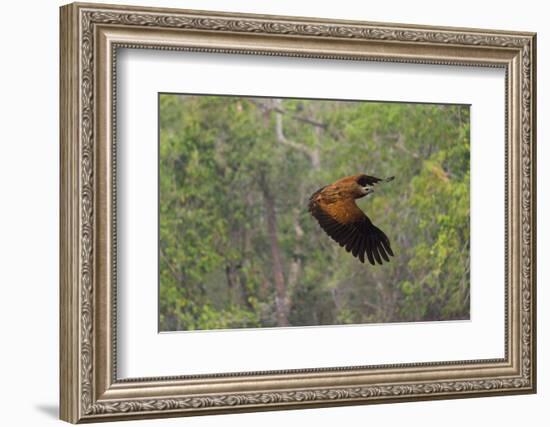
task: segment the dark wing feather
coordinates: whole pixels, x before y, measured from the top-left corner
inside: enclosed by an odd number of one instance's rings
[[[352,216],[353,221],[348,223],[343,223],[330,213],[331,209],[323,208],[323,204],[318,202],[317,196],[321,190],[318,191],[310,198],[309,210],[316,219],[324,231],[335,241],[363,263],[365,262],[365,256],[372,265],[379,264],[383,264],[383,261],[389,262],[389,255],[394,256],[389,240],[385,233],[377,227],[373,225],[369,218],[353,203],[354,208],[361,212],[359,216],[356,211]],[[343,207],[335,207],[331,210],[334,212]]]

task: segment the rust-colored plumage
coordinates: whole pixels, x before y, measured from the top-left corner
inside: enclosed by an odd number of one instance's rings
[[[379,183],[391,181],[394,177],[383,179],[362,174],[342,178],[337,181],[318,190],[310,197],[309,210],[329,236],[361,261],[365,262],[365,255],[371,264],[389,262],[389,257],[394,255],[388,238],[383,231],[373,225],[371,221],[357,205],[355,200],[368,195],[374,191],[374,187]]]

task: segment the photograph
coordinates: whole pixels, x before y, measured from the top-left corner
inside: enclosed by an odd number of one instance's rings
[[[158,93],[159,140],[159,332],[179,331],[464,320],[470,319],[470,105],[388,102],[361,100],[314,99],[168,93]]]

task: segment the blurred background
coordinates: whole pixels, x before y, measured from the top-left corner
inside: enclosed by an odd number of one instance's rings
[[[469,209],[469,106],[395,103],[162,94],[159,98],[160,118],[160,196],[159,253],[160,281],[159,322],[161,331],[424,321],[468,319],[470,302]],[[309,197],[316,190],[344,176],[360,173],[397,179],[379,189],[372,197],[357,202],[371,220],[389,236],[395,256],[388,264],[372,266],[360,263],[326,235],[306,209]]]

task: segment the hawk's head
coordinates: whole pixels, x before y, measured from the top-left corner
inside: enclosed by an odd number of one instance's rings
[[[358,197],[363,197],[370,194],[374,191],[374,187],[381,182],[387,182],[393,180],[394,178],[393,176],[389,178],[382,179],[367,175],[361,174],[356,176],[355,182],[356,184],[356,190]]]
[[[357,179],[356,178],[357,190],[358,194],[359,192],[360,197],[366,196],[372,193],[373,191],[373,184],[374,184],[372,180],[369,176],[362,174],[364,175],[359,175]]]

